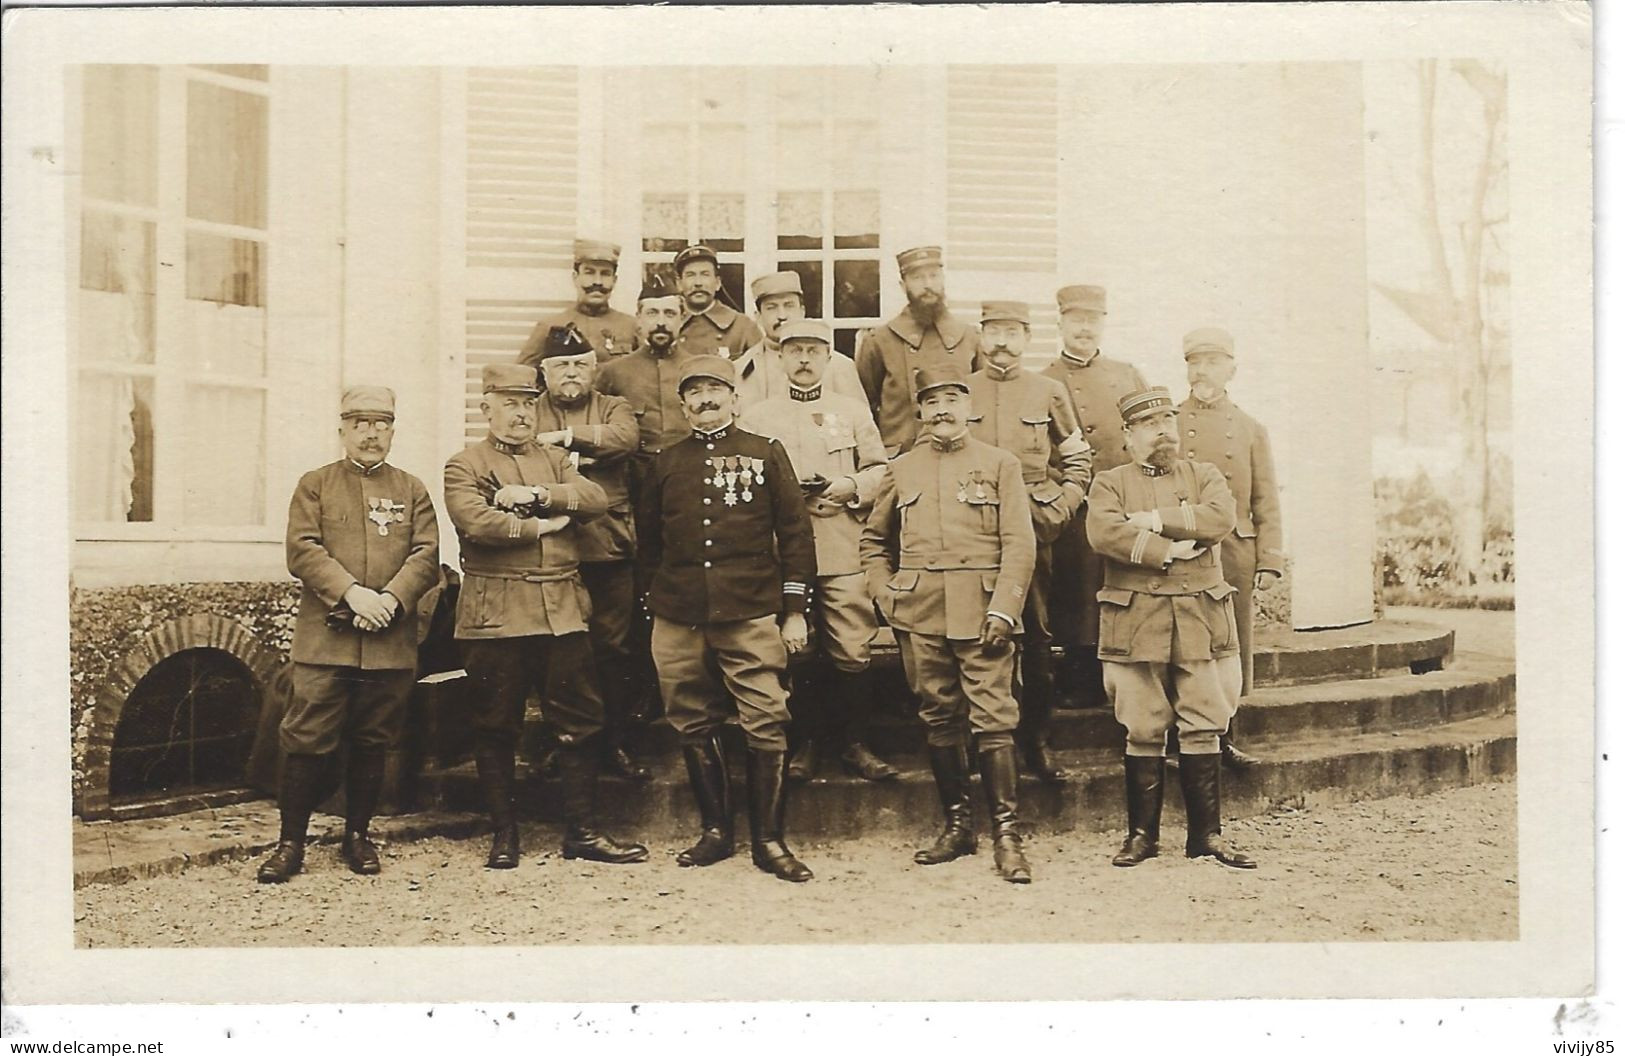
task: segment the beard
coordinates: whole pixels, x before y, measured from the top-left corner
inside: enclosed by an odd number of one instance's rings
[[[1153,447],[1146,459],[1147,463],[1159,469],[1166,470],[1170,467],[1177,454],[1177,446],[1171,441],[1158,441]]]
[[[907,294],[908,311],[920,323],[933,323],[940,317],[945,308],[945,297],[932,290],[927,290],[917,294]]]
[[[1204,403],[1214,403],[1225,391],[1222,386],[1209,382],[1200,382],[1192,383],[1191,390],[1196,399]]]

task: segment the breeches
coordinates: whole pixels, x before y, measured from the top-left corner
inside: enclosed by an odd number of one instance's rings
[[[1019,721],[1019,709],[1013,693],[1014,649],[995,656],[985,656],[978,641],[897,631],[899,645],[910,657],[908,668],[912,688],[920,700],[920,716],[927,726],[929,745],[943,747],[964,744],[968,735],[978,737],[982,749],[1014,743],[1012,735]]]
[[[700,625],[690,625],[655,616],[651,636],[651,647],[668,720],[686,744],[703,741],[736,715],[749,747],[770,751],[784,751],[788,749],[787,728],[790,716],[784,679],[788,658],[775,615],[752,619]]]
[[[605,708],[593,675],[593,655],[588,633],[580,632],[564,635],[541,635],[507,638],[462,640],[466,668],[472,680],[473,724],[477,733],[500,737],[516,744],[522,729],[527,696],[534,689],[539,695],[544,719],[557,731],[560,741],[567,744],[591,737],[604,728]]]
[[[877,633],[877,621],[874,605],[861,572],[846,575],[819,577],[812,595],[811,615],[817,626],[817,645],[837,670],[848,672],[864,671],[870,665],[872,645]]]
[[[1253,683],[1252,646],[1253,618],[1252,599],[1257,568],[1256,551],[1256,540],[1242,538],[1233,533],[1222,541],[1220,553],[1223,573],[1225,581],[1237,589],[1233,597],[1243,675],[1242,696],[1250,695]]]
[[[294,663],[292,672],[293,696],[279,728],[279,742],[285,751],[296,754],[324,755],[336,751],[345,737],[355,749],[386,751],[399,739],[415,677],[412,669],[368,670],[347,666]]]
[[[1240,702],[1241,674],[1239,657],[1232,655],[1221,659],[1174,663],[1104,661],[1103,681],[1117,720],[1127,732],[1127,755],[1160,757],[1163,753],[1168,728],[1177,727],[1183,754],[1213,754],[1219,751],[1218,736],[1225,731]]]

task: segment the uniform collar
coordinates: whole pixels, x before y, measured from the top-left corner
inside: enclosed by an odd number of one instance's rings
[[[925,335],[925,330],[907,307],[887,324],[888,328],[912,348],[921,348]],[[956,318],[945,308],[935,321],[934,326],[945,348],[950,350],[956,347],[969,332],[969,327]]]
[[[1006,369],[1002,370],[990,364],[984,368],[984,373],[992,380],[996,382],[1006,382],[1016,380],[1024,372],[1019,362]]]
[[[1186,402],[1187,406],[1200,410],[1213,410],[1225,408],[1229,403],[1227,392],[1221,392],[1218,398],[1210,403],[1199,400],[1192,392],[1188,397]]]
[[[501,440],[488,432],[486,442],[497,451],[511,455],[523,454],[531,448],[533,442],[528,440],[520,444],[511,444]]]
[[[968,428],[957,436],[946,440],[939,440],[934,434],[926,433],[930,449],[945,453],[957,451],[965,446],[969,432]]]
[[[644,344],[640,334],[639,345],[637,351],[645,353],[650,360],[657,361],[669,360],[674,356],[677,346],[675,336],[671,343],[667,345],[664,352],[657,352],[652,344]]]
[[[1063,348],[1060,353],[1062,361],[1069,367],[1078,368],[1087,368],[1099,360],[1101,354],[1098,348],[1087,358],[1080,358],[1073,355]]]
[[[1168,475],[1171,471],[1171,466],[1167,469],[1159,468],[1147,463],[1137,463],[1143,475],[1150,477],[1156,477],[1164,475]]]
[[[681,326],[686,327],[691,319],[705,317],[720,331],[726,331],[739,314],[725,305],[718,299],[714,299],[704,312],[686,314]]]
[[[726,424],[711,432],[706,432],[696,428],[691,430],[692,437],[697,440],[708,441],[714,441],[723,439],[727,437],[732,427],[732,423]]]
[[[373,475],[382,469],[388,462],[382,461],[370,467],[364,466],[360,463],[346,456],[344,461],[350,470],[364,476],[369,476]]]
[[[805,389],[797,387],[793,383],[788,386],[789,396],[792,401],[799,402],[814,402],[822,397],[822,387],[821,383]]]
[[[602,307],[595,310],[583,301],[578,301],[575,306],[575,310],[578,315],[590,318],[600,318],[609,314],[610,308],[607,301]]]

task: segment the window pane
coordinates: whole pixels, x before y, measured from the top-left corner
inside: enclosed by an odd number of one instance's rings
[[[185,523],[195,526],[261,525],[265,520],[264,481],[265,450],[264,435],[264,394],[263,390],[209,385],[187,385],[185,401],[186,415],[181,481]]]
[[[822,123],[781,123],[777,131],[777,178],[780,186],[802,189],[821,188],[826,184],[824,131]]]
[[[834,146],[833,155],[835,179],[844,187],[861,188],[873,187],[879,185],[879,169],[878,162],[879,148],[878,127],[872,122],[838,122],[834,126]]]
[[[184,348],[189,365],[199,370],[263,375],[265,362],[266,313],[264,309],[262,261],[264,248],[260,243],[195,232],[188,234],[186,325]]]
[[[744,187],[745,132],[743,125],[725,124],[701,124],[698,129],[695,173],[698,188],[710,190],[734,190]]]
[[[188,299],[239,305],[264,306],[262,264],[264,245],[258,242],[190,231],[187,236],[187,263],[186,282]]]
[[[676,281],[670,259],[643,264],[643,287],[658,286],[671,293],[676,293],[677,289]]]
[[[188,84],[187,138],[187,215],[192,218],[258,229],[266,227],[267,144],[268,110],[266,98],[195,81]]]
[[[867,331],[863,329],[835,329],[834,334],[834,346],[837,351],[849,357],[854,357],[861,340],[861,335]]]
[[[690,185],[689,128],[686,124],[647,124],[644,128],[641,144],[643,180],[646,188],[674,191],[686,191]]]
[[[743,194],[701,194],[699,198],[699,239],[719,252],[740,252],[744,249],[745,203]]]
[[[157,72],[154,67],[93,65],[84,68],[83,123],[83,192],[86,197],[150,206],[156,203],[157,163]]]
[[[799,273],[801,278],[806,314],[808,318],[818,319],[823,317],[823,284],[824,264],[818,261],[786,261],[779,264],[778,269],[782,271],[793,271]]]
[[[78,375],[74,425],[74,517],[82,522],[150,522],[153,518],[153,380],[86,370]]]
[[[834,193],[834,244],[836,249],[879,248],[880,195],[873,191],[839,191]]]
[[[91,210],[83,214],[81,230],[80,323],[79,346],[81,359],[137,363],[153,363],[155,344],[154,278],[155,266],[155,224]]]
[[[638,74],[639,103],[646,116],[665,121],[690,121],[694,118],[693,87],[695,70],[690,67],[668,67],[646,66]]]
[[[834,263],[834,298],[835,316],[841,318],[876,318],[880,315],[879,264],[877,260],[841,260]]]
[[[688,243],[688,196],[679,194],[646,194],[643,203],[643,249],[647,252],[675,252]]]
[[[720,263],[720,276],[725,303],[740,311],[746,310],[744,270],[743,263]]]
[[[780,192],[777,201],[778,234],[777,241],[780,250],[819,249],[823,244],[823,192],[819,191]]]
[[[221,64],[211,65],[205,64],[198,68],[242,78],[268,82],[269,65],[237,65]]]

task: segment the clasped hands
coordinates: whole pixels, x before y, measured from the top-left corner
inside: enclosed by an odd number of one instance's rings
[[[368,589],[357,582],[344,593],[343,600],[354,613],[353,624],[359,630],[371,632],[381,631],[387,628],[393,620],[400,607],[400,601],[390,593]]]

